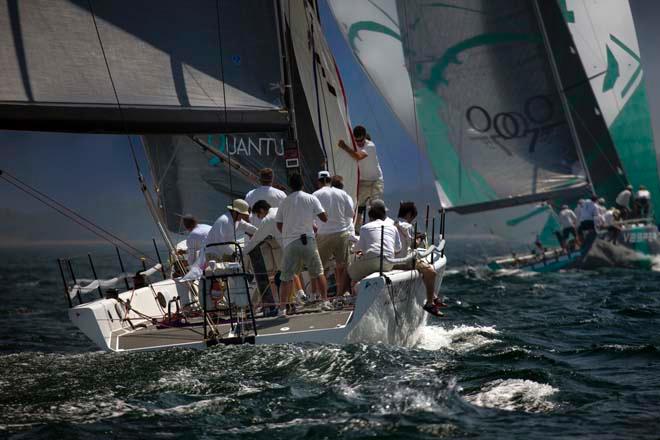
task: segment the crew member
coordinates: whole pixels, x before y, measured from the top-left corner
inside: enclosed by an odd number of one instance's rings
[[[386,207],[383,201],[379,199],[376,199],[371,202],[368,213],[369,222],[363,225],[360,229],[359,239],[354,248],[358,253],[358,257],[349,267],[348,272],[352,281],[357,282],[367,276],[380,270],[381,262],[381,239],[382,241],[382,255],[384,260],[382,266],[384,271],[391,271],[394,265],[386,260],[394,258],[396,253],[402,250],[402,243],[397,228],[393,225],[385,221],[387,217]]]
[[[619,211],[615,208],[611,208],[604,213],[603,220],[603,225],[607,230],[607,239],[616,245],[619,236],[620,230],[617,224],[617,222],[619,215]]]
[[[651,195],[647,188],[643,185],[640,185],[638,190],[635,196],[635,202],[638,208],[639,212],[639,218],[647,218],[649,214],[650,202]]]
[[[632,185],[627,185],[625,189],[618,194],[615,200],[615,206],[621,214],[622,219],[628,219],[630,216],[630,203],[632,196],[632,192],[633,188]]]
[[[186,215],[182,218],[183,226],[189,233],[186,239],[187,255],[187,260],[190,267],[193,264],[202,250],[207,236],[212,227],[206,224],[199,224],[194,216],[190,215]]]
[[[320,257],[325,270],[328,266],[331,258],[335,258],[335,274],[338,296],[343,295],[348,286],[347,282],[346,267],[348,261],[350,246],[350,237],[353,231],[354,204],[352,199],[346,192],[331,185],[331,179],[329,171],[320,171],[317,176],[321,188],[313,193],[321,203],[328,217],[328,221],[318,225],[317,236],[317,241]]]
[[[312,280],[318,288],[323,299],[322,308],[326,310],[331,310],[332,306],[327,300],[327,284],[314,235],[314,220],[317,216],[322,222],[328,222],[328,217],[317,197],[303,191],[303,180],[300,174],[292,174],[289,183],[292,191],[281,204],[276,215],[277,228],[282,234],[283,255],[280,292],[280,308],[277,316],[286,316],[286,307],[293,285],[294,275],[302,271],[303,267],[306,266]]]
[[[205,246],[215,243],[226,242],[235,242],[238,236],[244,233],[248,235],[252,235],[256,232],[257,228],[246,221],[249,217],[249,205],[244,199],[235,199],[232,204],[227,206],[228,211],[219,217],[213,225],[207,236]],[[205,250],[205,260],[209,260],[213,257],[217,258],[222,261],[229,261],[234,253],[234,247],[229,245],[207,247]]]
[[[580,211],[578,218],[579,225],[578,230],[578,235],[581,241],[583,241],[585,231],[595,231],[595,222],[598,216],[598,209],[596,205],[597,196],[594,196],[590,199],[586,199]]]
[[[566,249],[570,235],[573,235],[574,239],[577,239],[576,225],[577,221],[577,217],[573,211],[566,205],[562,205],[559,215],[559,221],[562,228],[562,248]]]
[[[257,201],[262,200],[266,201],[272,207],[277,208],[286,197],[286,193],[283,191],[272,186],[274,178],[273,170],[270,168],[264,168],[259,171],[259,181],[261,186],[251,190],[246,194],[245,199],[252,210]],[[250,215],[250,222],[257,227],[260,221],[258,217],[254,215]]]
[[[339,141],[339,147],[345,151],[359,163],[359,174],[360,176],[358,192],[358,225],[369,201],[378,199],[382,199],[384,190],[383,174],[379,163],[376,146],[370,139],[367,139],[367,133],[365,127],[359,125],[354,127],[353,135],[359,150],[355,151],[351,148],[342,140]]]
[[[414,251],[417,246],[417,237],[414,237],[414,228],[411,223],[416,219],[418,213],[414,202],[402,202],[399,207],[398,218],[395,225],[398,230],[401,242],[402,249],[395,254],[398,259],[407,256],[409,252]],[[443,304],[440,299],[436,297],[435,292],[436,272],[433,266],[423,259],[415,258],[414,263],[414,268],[421,274],[426,290],[426,302],[423,307],[425,311],[436,316],[443,316],[443,314],[439,309]],[[404,270],[411,270],[411,264],[394,265],[393,269]]]

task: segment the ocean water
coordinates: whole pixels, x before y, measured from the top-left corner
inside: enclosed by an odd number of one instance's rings
[[[466,265],[464,260],[475,248],[468,246],[456,253],[441,290],[450,306],[444,319],[431,319],[416,346],[407,348],[382,345],[311,345],[215,347],[205,351],[174,350],[148,353],[112,354],[100,352],[68,322],[64,296],[52,250],[3,250],[0,258],[0,438],[269,438],[478,438],[535,439],[558,438],[659,438],[660,430],[660,273],[626,270],[580,271],[543,275],[514,273],[492,274]],[[104,277],[117,271],[113,255],[96,257],[97,269]],[[84,256],[75,261],[81,277],[86,266]],[[127,259],[128,266],[137,270],[138,264]]]

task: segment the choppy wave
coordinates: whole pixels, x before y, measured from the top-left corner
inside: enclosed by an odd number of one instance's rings
[[[478,326],[460,325],[449,328],[436,325],[427,325],[421,329],[421,337],[416,347],[427,350],[439,350],[443,349],[462,353],[478,349],[501,341],[493,337],[500,332],[493,326]]]
[[[549,412],[556,408],[556,403],[551,400],[551,397],[556,394],[559,390],[547,384],[538,383],[530,380],[514,379],[496,380],[485,384],[479,392],[465,396],[466,400],[478,406],[510,411],[541,412]]]

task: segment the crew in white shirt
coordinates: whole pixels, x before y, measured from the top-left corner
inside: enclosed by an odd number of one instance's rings
[[[603,217],[603,226],[608,230],[607,239],[616,245],[620,231],[620,230],[617,224],[617,218],[619,215],[619,211],[613,208],[606,211]]]
[[[330,259],[334,257],[336,265],[335,272],[337,283],[337,294],[342,296],[348,287],[346,276],[346,265],[348,261],[350,246],[350,237],[353,231],[354,204],[352,199],[345,191],[331,186],[331,179],[329,171],[319,171],[318,180],[321,188],[312,194],[319,200],[328,217],[328,222],[318,224],[317,237],[316,237],[320,256],[324,269],[328,267]]]
[[[220,216],[213,225],[207,236],[205,246],[215,243],[236,241],[237,236],[243,233],[250,235],[254,234],[257,228],[246,221],[249,216],[249,205],[245,200],[237,199],[227,206],[228,212]],[[205,260],[213,259],[212,257],[222,260],[228,261],[234,253],[234,247],[229,245],[207,247],[205,250]]]
[[[651,194],[644,185],[640,185],[635,197],[635,202],[638,212],[639,218],[644,218],[648,217],[649,213],[650,203]]]
[[[323,300],[322,307],[327,310],[331,310],[332,306],[327,300],[327,285],[314,234],[314,219],[318,217],[323,223],[329,219],[317,197],[303,191],[303,180],[299,174],[292,174],[289,181],[292,192],[281,204],[276,215],[277,228],[282,232],[283,255],[280,292],[280,308],[278,316],[286,316],[286,305],[292,292],[294,275],[300,272],[306,266],[312,280],[317,285]]]
[[[362,226],[360,229],[359,239],[354,248],[358,253],[358,257],[349,267],[348,272],[352,281],[357,282],[367,276],[380,270],[381,244],[381,234],[382,237],[383,271],[389,271],[393,269],[393,264],[385,260],[394,258],[396,254],[402,250],[402,245],[398,230],[395,226],[386,222],[387,215],[385,205],[382,200],[377,199],[372,201],[368,213],[370,221]]]
[[[573,211],[566,205],[562,205],[559,214],[559,221],[562,228],[562,247],[565,249],[571,234],[575,238],[577,238],[576,226],[577,222],[577,217]]]
[[[360,177],[358,191],[358,222],[359,222],[368,202],[377,199],[382,199],[384,191],[384,183],[382,170],[379,162],[375,144],[369,139],[366,129],[362,126],[354,126],[353,132],[354,138],[358,148],[357,152],[351,148],[341,139],[338,145],[359,163],[359,169]]]
[[[248,254],[256,247],[263,244],[268,247],[268,252],[262,252],[268,272],[277,272],[280,268],[280,263],[282,259],[282,233],[277,229],[276,215],[279,208],[271,207],[266,200],[260,200],[253,205],[252,214],[256,216],[260,219],[260,223],[256,231],[245,246],[243,250],[244,254]]]
[[[264,168],[259,171],[259,179],[261,186],[251,190],[246,194],[245,199],[252,210],[255,204],[260,200],[265,200],[272,207],[277,208],[286,197],[286,193],[283,191],[272,186],[274,178],[273,171],[271,168]],[[260,219],[254,215],[250,215],[250,222],[255,226],[259,226]]]
[[[243,254],[249,256],[254,263],[254,258],[263,258],[270,285],[270,295],[262,296],[262,302],[270,304],[274,304],[278,294],[277,286],[275,282],[276,273],[280,270],[280,264],[282,260],[282,254],[281,233],[277,227],[276,216],[278,208],[272,208],[266,200],[259,200],[253,205],[251,214],[260,220],[259,228],[244,247]],[[251,255],[252,251],[258,247],[261,252],[257,255]],[[264,313],[267,308],[272,311],[274,307],[268,307],[264,303]]]
[[[595,231],[595,222],[598,216],[598,209],[596,203],[597,198],[594,196],[590,199],[586,199],[580,211],[578,217],[578,221],[579,225],[578,230],[578,234],[582,242],[583,239],[584,231]]]
[[[632,185],[627,185],[625,189],[618,194],[615,200],[615,206],[620,212],[623,219],[629,218],[630,214],[630,203],[632,196],[632,192],[633,188]]]
[[[205,224],[199,224],[194,216],[190,215],[187,215],[182,218],[183,226],[189,233],[186,239],[186,246],[187,248],[186,253],[189,266],[193,264],[197,258],[201,250],[203,249],[206,238],[212,226]]]
[[[402,202],[399,207],[398,218],[394,225],[398,230],[402,246],[402,250],[395,255],[399,258],[404,257],[410,252],[417,248],[417,237],[414,237],[414,228],[411,223],[416,219],[418,213],[414,202]],[[439,308],[444,305],[440,299],[436,297],[435,292],[436,272],[433,266],[423,259],[415,258],[414,263],[414,268],[421,274],[426,290],[426,302],[423,307],[425,311],[436,316],[444,316]],[[407,264],[395,265],[393,269],[406,270],[411,270],[411,263],[405,263]]]

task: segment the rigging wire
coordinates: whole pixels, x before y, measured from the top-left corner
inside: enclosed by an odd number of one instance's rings
[[[67,207],[61,203],[4,170],[0,170],[0,177],[8,183],[69,219],[110,244],[120,247],[137,259],[146,258],[155,262],[153,258],[149,257],[147,253],[131,245],[127,242],[119,237],[78,213]]]

